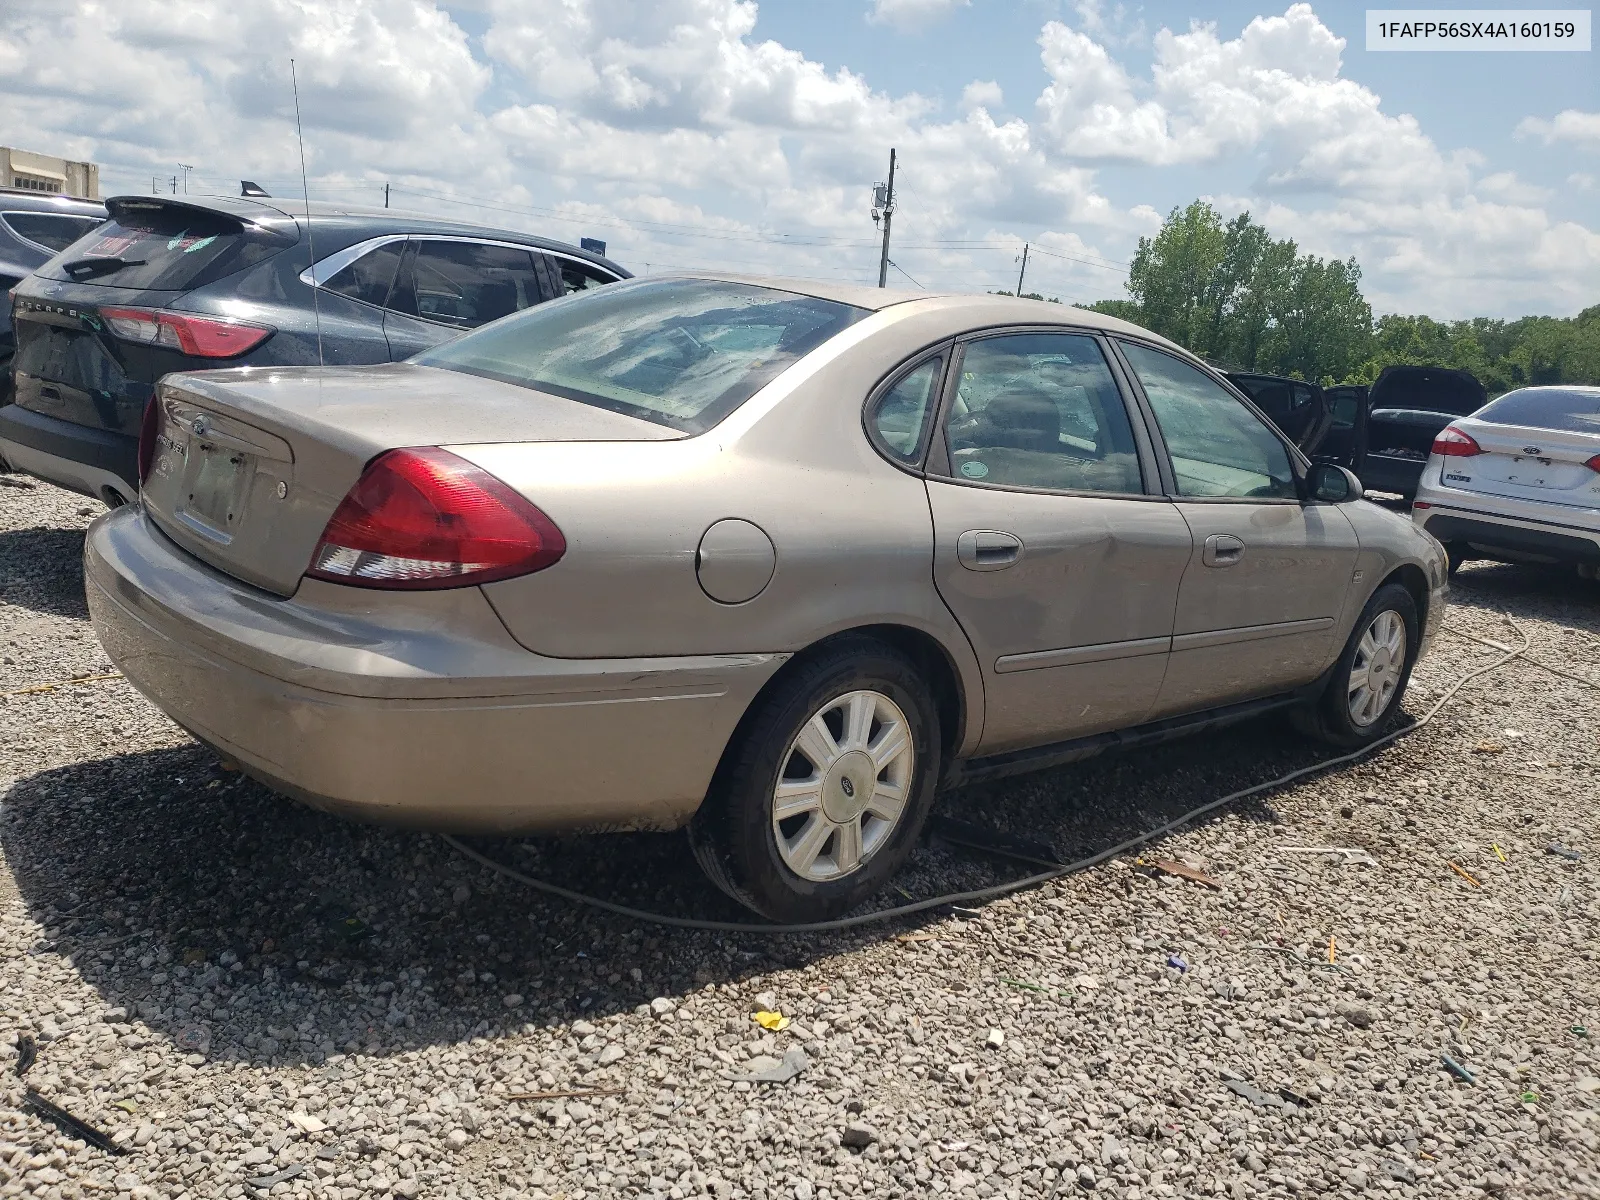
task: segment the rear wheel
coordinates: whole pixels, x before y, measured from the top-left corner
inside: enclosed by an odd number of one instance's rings
[[[1470,557],[1468,547],[1465,543],[1454,542],[1445,544],[1449,574],[1453,576],[1460,568],[1465,561]]]
[[[1359,748],[1378,739],[1401,704],[1419,645],[1419,621],[1415,600],[1403,586],[1391,583],[1378,589],[1360,615],[1324,691],[1317,701],[1299,714],[1298,724],[1304,731],[1341,748]]]
[[[759,702],[742,724],[690,829],[691,846],[708,877],[733,898],[772,919],[789,923],[828,920],[849,910],[879,890],[910,853],[931,806],[940,766],[940,737],[935,703],[912,663],[893,649],[869,638],[851,636],[799,665]]]

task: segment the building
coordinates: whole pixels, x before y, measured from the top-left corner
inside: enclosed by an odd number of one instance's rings
[[[95,163],[73,161],[0,145],[0,187],[46,194],[57,194],[92,200],[100,199],[98,167]]]

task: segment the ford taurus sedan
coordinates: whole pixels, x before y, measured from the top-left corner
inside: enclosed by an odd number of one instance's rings
[[[742,278],[655,277],[582,293],[513,315],[400,364],[355,368],[253,368],[167,376],[145,416],[141,502],[96,521],[85,546],[90,611],[104,645],[128,678],[185,728],[274,788],[332,812],[446,830],[687,829],[696,858],[724,891],[776,920],[814,919],[844,912],[878,888],[910,852],[939,785],[1014,772],[1283,708],[1331,743],[1359,747],[1380,735],[1443,611],[1448,570],[1441,545],[1407,521],[1361,500],[1360,485],[1340,466],[1312,466],[1224,379],[1169,342],[1112,318],[1038,302]]]

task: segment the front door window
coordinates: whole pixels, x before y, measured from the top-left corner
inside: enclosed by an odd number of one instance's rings
[[[1298,491],[1289,453],[1277,435],[1257,416],[1196,367],[1166,353],[1127,342],[1122,349],[1139,378],[1167,446],[1175,475],[1177,494],[1184,497],[1297,499]]]

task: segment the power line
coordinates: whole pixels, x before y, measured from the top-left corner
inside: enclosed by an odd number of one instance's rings
[[[925,291],[928,289],[914,278],[897,263],[890,259],[886,259],[887,264],[892,266],[920,289]]]

